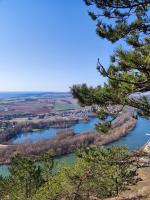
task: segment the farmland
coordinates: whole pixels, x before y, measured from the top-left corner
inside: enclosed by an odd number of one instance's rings
[[[78,105],[77,101],[72,98],[71,94],[67,93],[42,93],[38,94],[29,94],[17,96],[5,97],[0,98],[0,143],[6,142],[13,137],[21,132],[25,132],[46,129],[51,127],[64,128],[69,127],[73,124],[80,120],[86,120],[92,115],[91,108],[85,107],[87,108],[82,108]]]

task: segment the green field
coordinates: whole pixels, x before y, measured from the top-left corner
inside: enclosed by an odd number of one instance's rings
[[[78,109],[80,108],[80,106],[75,104],[71,104],[63,103],[55,103],[54,107],[54,111],[64,111]]]

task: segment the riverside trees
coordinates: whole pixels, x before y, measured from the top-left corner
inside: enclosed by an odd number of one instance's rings
[[[124,38],[127,44],[132,46],[129,50],[118,49],[115,54],[111,57],[112,62],[109,68],[105,69],[99,59],[97,63],[97,69],[101,75],[109,79],[103,86],[94,88],[85,86],[87,85],[72,86],[72,92],[82,105],[93,105],[98,107],[98,116],[104,120],[110,115],[113,119],[117,116],[119,111],[123,109],[126,104],[138,108],[139,112],[144,115],[149,115],[150,104],[146,98],[136,99],[130,95],[137,92],[144,92],[150,90],[150,62],[149,53],[150,47],[149,41],[150,27],[148,14],[149,14],[150,1],[148,0],[95,0],[84,0],[88,6],[95,6],[100,13],[90,12],[89,13],[93,20],[97,20],[97,34],[102,37],[114,42],[118,41],[119,39]],[[107,197],[116,196],[121,191],[126,189],[129,185],[134,183],[137,169],[137,161],[135,156],[130,153],[124,147],[115,147],[108,149],[96,147],[97,148],[87,149],[78,153],[79,158],[74,165],[66,166],[60,168],[55,175],[47,176],[49,170],[45,169],[44,179],[41,172],[41,167],[37,168],[33,161],[27,159],[17,157],[12,163],[11,173],[8,179],[1,179],[2,194],[1,199],[11,199],[54,200],[63,198],[68,199],[80,200],[85,199],[90,199],[90,197],[99,197],[103,199]],[[100,129],[109,128],[112,123],[106,122],[105,127],[99,126]],[[114,20],[114,22],[108,21],[108,24],[104,19]],[[115,105],[119,105],[118,109],[112,109]],[[47,163],[43,169],[49,166]],[[43,160],[47,159],[47,155]],[[52,166],[50,164],[50,172]]]
[[[146,116],[150,116],[150,105],[146,97],[142,97],[138,99],[133,97],[132,93],[150,91],[150,0],[132,0],[134,1],[126,0],[114,0],[110,1],[98,0],[84,0],[87,6],[93,7],[93,11],[89,11],[89,14],[94,21],[96,21],[96,33],[102,38],[104,38],[113,43],[117,42],[118,40],[123,39],[126,43],[127,48],[126,49],[119,47],[111,58],[111,63],[107,70],[102,64],[102,62],[98,58],[97,65],[97,69],[101,76],[105,77],[106,79],[104,86],[98,86],[95,88],[89,87],[85,84],[78,85],[74,85],[71,90],[74,97],[78,99],[81,105],[92,105],[96,110],[98,115],[103,121],[97,127],[102,131],[107,132],[111,125],[111,122],[117,117],[119,112],[123,110],[126,105],[134,107],[138,109],[138,113]],[[107,117],[111,115],[111,120],[106,122]],[[120,106],[116,110],[116,105]]]

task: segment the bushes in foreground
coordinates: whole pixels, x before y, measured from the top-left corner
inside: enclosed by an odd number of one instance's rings
[[[0,199],[3,200],[7,199],[10,200],[23,200],[27,199],[32,200],[53,200],[62,199],[75,200],[90,199],[91,197],[95,197],[103,199],[109,197],[116,196],[122,191],[127,189],[130,185],[135,183],[136,171],[136,163],[135,159],[131,159],[132,155],[125,147],[114,147],[110,148],[98,147],[95,147],[86,149],[77,152],[77,160],[72,164],[65,164],[57,163],[57,165],[49,154],[44,155],[39,159],[40,163],[36,163],[28,158],[17,156],[12,159],[12,164],[9,170],[10,172],[9,177],[1,178],[0,181]]]

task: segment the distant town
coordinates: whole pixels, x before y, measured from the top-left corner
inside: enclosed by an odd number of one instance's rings
[[[9,141],[13,137],[18,134],[22,132],[35,131],[52,127],[63,128],[69,128],[73,124],[79,121],[86,121],[89,117],[94,116],[94,114],[91,109],[91,107],[87,107],[83,108],[79,106],[78,102],[74,99],[72,97],[70,93],[44,93],[36,94],[31,94],[25,95],[6,97],[1,97],[0,100],[0,139],[1,143]]]

